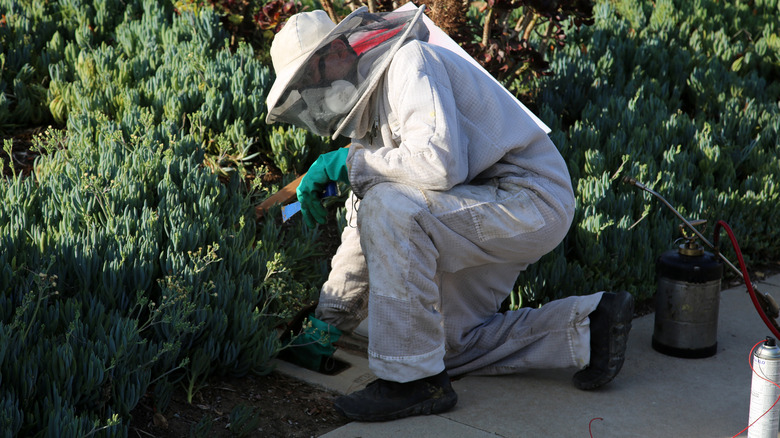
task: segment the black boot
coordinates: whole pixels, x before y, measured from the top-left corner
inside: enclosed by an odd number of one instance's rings
[[[441,413],[450,410],[457,402],[457,396],[452,388],[448,374],[444,371],[437,375],[405,383],[400,383],[379,379],[371,383],[364,389],[345,396],[339,397],[334,403],[336,410],[349,419],[359,421],[388,421],[416,415],[425,415]]]
[[[573,375],[573,383],[578,389],[591,390],[602,386],[613,380],[620,370],[624,362],[628,336],[630,330],[634,307],[634,299],[628,292],[610,293],[604,293],[596,309],[589,315],[591,335],[591,354],[589,366]]]

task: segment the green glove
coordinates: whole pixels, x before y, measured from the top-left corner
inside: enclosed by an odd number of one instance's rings
[[[310,227],[314,227],[316,223],[324,224],[326,220],[326,211],[320,200],[320,196],[330,181],[338,181],[349,185],[346,161],[349,150],[348,148],[342,148],[323,154],[313,163],[297,188],[296,194],[301,206],[301,212],[306,223]]]
[[[335,351],[334,343],[341,337],[341,331],[335,327],[320,320],[310,315],[308,318],[309,324],[305,324],[303,332],[295,338],[291,344],[286,348],[287,352],[286,359],[303,367],[313,370],[321,370],[325,362]]]

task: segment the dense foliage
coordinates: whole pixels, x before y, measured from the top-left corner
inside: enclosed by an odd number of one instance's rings
[[[318,234],[296,225],[282,229],[271,219],[256,226],[252,195],[236,166],[265,147],[278,149],[280,164],[291,160],[277,144],[288,131],[266,129],[264,96],[271,75],[243,43],[230,52],[217,15],[209,8],[178,14],[171,5],[151,0],[132,2],[106,0],[93,2],[39,2],[24,7],[13,1],[0,2],[6,12],[3,45],[8,59],[22,59],[22,49],[42,28],[43,49],[25,62],[8,63],[4,72],[19,83],[20,73],[48,66],[48,74],[24,76],[40,87],[48,83],[48,98],[28,106],[13,92],[7,120],[24,120],[30,107],[50,115],[68,129],[52,129],[34,139],[34,149],[42,151],[30,177],[19,176],[13,162],[3,162],[15,176],[3,180],[0,201],[0,428],[4,436],[31,436],[41,432],[61,436],[84,436],[95,431],[101,436],[126,436],[131,411],[145,393],[151,395],[157,409],[165,409],[174,385],[184,386],[190,398],[211,374],[265,373],[278,348],[275,326],[302,301],[310,300],[325,270],[313,242]],[[295,134],[289,143],[300,145],[307,137]],[[307,145],[311,151],[327,143],[320,139]],[[3,147],[12,155],[12,140],[6,140]],[[288,231],[301,240],[289,242]]]
[[[594,24],[570,34],[571,42],[553,59],[551,75],[538,80],[537,114],[552,126],[552,137],[568,162],[578,201],[575,221],[563,245],[528,270],[518,281],[520,295],[528,301],[542,302],[559,297],[605,289],[627,289],[642,299],[655,293],[655,257],[673,246],[679,222],[672,212],[648,194],[621,183],[623,176],[631,176],[658,191],[688,218],[707,220],[711,225],[703,230],[709,235],[716,221],[725,220],[735,231],[749,263],[771,263],[780,260],[780,228],[776,219],[780,211],[780,150],[780,31],[777,20],[780,4],[775,0],[742,2],[661,0],[652,2],[600,1],[594,9]],[[736,261],[730,248],[723,249],[730,259]]]
[[[327,269],[316,242],[320,231],[306,229],[298,220],[279,225],[278,208],[256,223],[253,205],[305,170],[319,153],[340,145],[287,126],[265,126],[265,94],[272,80],[265,48],[282,18],[299,9],[295,3],[241,1],[71,0],[23,2],[0,0],[0,131],[4,136],[26,126],[55,125],[32,142],[40,155],[28,177],[21,175],[12,158],[17,143],[7,138],[0,153],[4,178],[0,184],[0,431],[6,436],[126,436],[132,408],[147,394],[164,411],[174,385],[182,385],[191,396],[210,374],[266,372],[278,347],[274,327],[291,311],[314,297]],[[735,230],[749,262],[776,261],[780,257],[779,215],[780,47],[777,0],[741,2],[599,0],[592,9],[593,25],[567,28],[565,43],[549,54],[548,76],[503,77],[513,90],[534,90],[533,110],[553,129],[551,135],[568,162],[578,201],[575,221],[565,242],[519,277],[514,304],[536,305],[555,298],[606,289],[626,289],[643,299],[654,293],[654,259],[676,239],[677,220],[651,197],[619,181],[630,174],[658,191],[690,218],[728,221]],[[508,23],[523,23],[526,2],[488,2],[464,11],[471,44],[480,44],[486,35],[506,42]],[[482,6],[511,8],[499,26],[483,19]],[[559,32],[565,17],[558,15],[537,33]],[[559,2],[586,11],[585,2]]]

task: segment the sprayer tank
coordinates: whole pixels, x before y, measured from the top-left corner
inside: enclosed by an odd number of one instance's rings
[[[714,355],[717,349],[717,330],[721,280],[723,272],[723,265],[714,254],[704,251],[700,248],[682,244],[678,249],[665,252],[657,258],[656,268],[658,284],[655,300],[655,323],[652,344],[654,349],[664,354],[678,357],[695,358],[708,357]]]

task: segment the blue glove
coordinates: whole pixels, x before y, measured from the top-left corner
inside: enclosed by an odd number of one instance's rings
[[[319,198],[330,181],[336,181],[349,184],[348,173],[346,162],[349,148],[341,148],[335,151],[323,154],[313,163],[297,188],[296,195],[301,204],[301,212],[306,223],[310,227],[314,227],[316,223],[325,224],[327,213]]]

